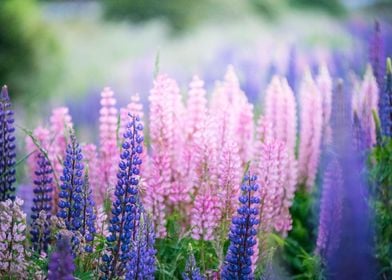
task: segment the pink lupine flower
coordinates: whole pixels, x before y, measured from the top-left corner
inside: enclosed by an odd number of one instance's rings
[[[117,130],[117,117],[116,100],[114,97],[114,92],[109,88],[107,87],[103,89],[101,96],[101,105],[99,121],[99,136],[100,141],[99,156],[99,167],[101,176],[100,181],[100,186],[101,192],[105,192],[107,196],[111,197],[116,180],[116,169],[119,156],[119,149],[117,146],[117,138],[116,134]]]
[[[109,232],[108,227],[108,217],[104,210],[104,207],[102,206],[98,206],[100,207],[96,207],[95,213],[96,213],[95,225],[96,233],[102,236],[108,236]]]
[[[370,147],[376,143],[376,125],[373,116],[373,112],[378,113],[378,89],[377,82],[373,74],[372,70],[370,66],[368,66],[363,80],[361,84],[358,89],[358,92],[354,92],[353,97],[353,109],[356,113],[365,132],[369,137],[368,143],[364,143],[368,147]]]
[[[242,107],[240,111],[235,135],[238,135],[237,139],[239,148],[238,152],[240,157],[242,167],[251,159],[253,151],[254,133],[253,109],[253,105],[248,102],[246,102]]]
[[[4,275],[11,278],[20,279],[27,279],[27,268],[28,264],[26,260],[26,252],[24,246],[26,235],[26,214],[22,212],[21,208],[23,204],[22,200],[16,197],[14,201],[8,200],[0,202],[0,275]]]
[[[274,139],[282,141],[286,144],[290,152],[294,153],[296,142],[296,138],[297,118],[295,97],[290,87],[285,79],[282,79],[277,76],[274,76],[266,91],[265,104],[265,115],[271,124],[271,132]]]
[[[326,146],[332,143],[332,133],[330,123],[332,108],[332,80],[329,73],[328,69],[325,64],[320,67],[319,73],[316,79],[317,86],[322,97],[322,117],[323,121],[322,128],[323,142]]]
[[[214,232],[218,225],[218,221],[220,214],[219,203],[219,199],[217,195],[212,194],[204,192],[197,195],[194,202],[193,207],[191,211],[191,216],[192,238],[199,240],[199,239],[206,240],[214,240]]]
[[[59,178],[62,174],[63,168],[63,162],[65,154],[67,143],[69,139],[69,132],[73,127],[72,119],[70,115],[67,107],[60,107],[53,110],[50,119],[50,135],[51,143],[48,149],[48,154],[50,161],[52,165],[55,178]],[[52,214],[56,214],[58,210],[58,198],[59,188],[55,187],[53,191],[53,201]]]
[[[230,222],[231,218],[237,207],[240,190],[239,186],[241,182],[241,176],[242,178],[241,169],[241,160],[238,151],[238,147],[235,142],[231,141],[226,141],[225,145],[223,146],[218,166],[218,174],[220,174],[218,181],[218,195],[220,204],[221,212],[222,217],[221,222]]]
[[[299,176],[302,183],[304,183],[309,192],[314,184],[318,168],[320,155],[321,144],[322,122],[323,121],[322,116],[323,111],[322,108],[322,97],[309,71],[307,71],[301,85],[300,90],[301,121],[300,132],[299,159],[298,167],[299,169]]]
[[[255,149],[257,149],[257,145],[259,145],[258,143],[270,142],[273,139],[272,124],[266,116],[260,115],[260,116],[257,122],[256,131],[256,140]]]

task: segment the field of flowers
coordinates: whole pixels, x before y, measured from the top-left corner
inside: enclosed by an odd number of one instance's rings
[[[268,82],[261,103],[253,95],[251,81],[242,89],[239,75],[234,66],[228,65],[222,79],[210,90],[199,76],[187,77],[188,87],[160,70],[158,59],[147,103],[137,94],[130,96],[128,105],[120,108],[113,90],[108,87],[103,88],[96,113],[99,117],[96,137],[91,135],[86,138],[99,140],[87,142],[72,121],[80,115],[71,116],[68,106],[54,107],[50,115],[46,117],[48,125],[22,126],[22,116],[14,112],[13,89],[3,85],[0,96],[0,279],[191,279],[392,279],[392,68],[389,38],[382,36],[380,23],[376,22],[372,34],[368,34],[369,56],[360,58],[339,53],[326,53],[324,62],[309,53],[307,61],[299,60],[293,47],[285,59],[285,76],[275,69],[264,69]],[[16,177],[24,171],[29,185],[20,184]],[[96,107],[92,104],[83,104],[91,115]],[[23,135],[24,139],[16,139],[16,135]]]

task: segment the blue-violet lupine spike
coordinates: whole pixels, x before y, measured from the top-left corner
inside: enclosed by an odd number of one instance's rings
[[[381,123],[383,135],[388,137],[392,137],[392,63],[390,58],[388,58],[387,61],[386,79],[385,84],[385,88],[381,95],[381,106],[380,110],[381,118]]]
[[[240,205],[237,211],[237,215],[233,217],[229,235],[230,243],[221,274],[222,279],[253,279],[252,265],[251,258],[254,252],[253,248],[256,243],[256,238],[257,232],[256,227],[259,223],[258,215],[259,211],[256,205],[260,203],[260,198],[255,196],[254,195],[259,187],[256,183],[257,177],[249,173],[244,178],[244,182],[241,187],[241,194],[239,198]]]
[[[7,87],[3,85],[0,95],[0,201],[4,201],[8,199],[15,199],[15,194],[14,196],[15,188],[13,185],[16,181],[15,174],[15,159],[16,155],[15,150],[15,138],[14,134],[15,130],[14,125],[14,113],[12,109]]]
[[[91,253],[93,250],[91,245],[94,239],[96,233],[95,224],[96,216],[94,212],[94,202],[92,196],[92,190],[90,189],[88,176],[88,172],[86,171],[83,188],[82,196],[83,200],[82,205],[82,219],[83,223],[80,231],[86,242],[85,251]]]
[[[107,253],[102,256],[103,263],[100,268],[102,272],[101,279],[114,279],[125,275],[126,271],[126,265],[131,257],[132,240],[135,240],[137,226],[140,219],[140,208],[138,205],[138,191],[140,167],[142,161],[141,159],[143,136],[139,135],[143,129],[139,116],[130,116],[130,121],[123,136],[124,137],[117,176],[117,182],[114,195],[115,197],[112,207],[112,216],[109,227],[109,236],[107,237],[108,247]]]
[[[75,268],[74,259],[72,255],[72,252],[69,239],[62,236],[57,242],[56,250],[52,254],[50,257],[49,263],[48,280],[57,280],[61,279],[66,280],[72,280],[76,278],[73,275]]]
[[[53,171],[49,162],[43,153],[36,153],[36,159],[37,163],[35,172],[34,187],[33,194],[34,192],[33,204],[31,210],[31,217],[32,221],[30,233],[32,241],[33,248],[39,255],[42,251],[47,252],[50,233],[50,225],[49,221],[50,217],[52,201],[53,181],[52,175]]]
[[[127,269],[126,280],[143,279],[154,279],[155,267],[155,257],[156,251],[154,247],[155,241],[155,236],[152,223],[148,217],[143,213],[143,217],[137,230],[136,238],[133,242],[130,259],[127,265]]]
[[[202,275],[199,268],[197,267],[195,258],[193,253],[191,253],[188,258],[188,259],[186,263],[185,270],[182,274],[183,280],[203,280],[206,278],[202,276]]]

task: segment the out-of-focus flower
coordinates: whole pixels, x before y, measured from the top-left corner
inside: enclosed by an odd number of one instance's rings
[[[197,266],[195,258],[193,253],[191,253],[188,258],[185,266],[185,270],[182,274],[183,279],[186,280],[203,280],[206,278],[202,276],[202,275],[199,268]]]
[[[257,176],[252,176],[250,174],[244,177],[244,182],[241,188],[242,193],[239,198],[240,205],[238,209],[238,214],[233,218],[229,236],[230,243],[221,275],[222,279],[253,279],[253,272],[251,267],[252,263],[251,258],[254,253],[253,249],[256,243],[257,227],[259,223],[258,217],[259,213],[257,205],[260,203],[260,198],[254,195],[258,189],[258,185],[256,184]]]
[[[16,161],[15,160],[16,155],[15,150],[15,138],[14,131],[15,133],[14,120],[14,113],[11,107],[11,102],[8,94],[8,90],[6,86],[3,86],[1,90],[0,97],[0,201],[5,201],[8,199],[14,199],[15,186],[13,186],[16,180],[15,175],[16,171],[15,166]]]
[[[381,98],[381,104],[380,113],[381,119],[382,131],[385,136],[392,137],[392,63],[390,58],[388,58],[387,61],[387,69],[386,76],[385,89],[386,90],[382,91]]]
[[[49,262],[48,280],[72,280],[76,278],[73,275],[75,268],[74,259],[72,255],[72,252],[69,239],[65,237],[61,237],[57,242],[55,251],[51,254]]]
[[[322,129],[323,145],[330,145],[332,142],[332,133],[330,123],[331,116],[332,110],[332,80],[329,73],[328,69],[326,65],[322,65],[319,70],[319,73],[316,79],[317,86],[322,97]]]
[[[0,202],[0,274],[11,278],[20,279],[26,279],[27,275],[27,268],[28,264],[26,260],[26,252],[24,246],[26,235],[26,214],[21,211],[23,201],[16,197],[15,200],[8,199],[8,200]]]
[[[82,192],[82,211],[81,215],[82,219],[82,225],[79,231],[84,238],[85,252],[91,253],[93,249],[91,244],[94,240],[94,236],[96,233],[95,223],[96,217],[94,209],[95,204],[92,196],[92,191],[90,187],[89,182],[88,172],[86,172],[83,185]]]
[[[322,129],[323,120],[322,116],[323,112],[322,105],[322,97],[313,79],[309,70],[306,73],[301,85],[300,92],[300,108],[301,112],[300,125],[300,134],[299,157],[298,167],[299,169],[299,178],[301,183],[304,183],[308,190],[310,191],[314,184],[319,165],[321,145]]]

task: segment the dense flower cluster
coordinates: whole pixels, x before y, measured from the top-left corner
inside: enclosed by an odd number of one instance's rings
[[[26,279],[27,273],[26,251],[24,245],[26,237],[26,214],[22,212],[21,208],[24,202],[18,198],[14,200],[9,199],[0,203],[0,276],[5,276],[17,279]]]
[[[221,276],[224,279],[253,279],[253,274],[251,266],[252,264],[251,258],[254,253],[254,246],[256,245],[257,225],[259,224],[258,213],[259,215],[258,205],[260,202],[260,198],[254,194],[258,191],[258,186],[256,182],[257,177],[250,174],[244,177],[244,182],[241,187],[242,194],[239,198],[240,205],[237,212],[237,215],[233,217],[229,237],[230,243]]]
[[[117,175],[118,179],[114,195],[115,199],[113,203],[109,228],[110,233],[107,239],[108,244],[107,253],[102,256],[103,264],[101,268],[103,274],[101,279],[111,279],[122,276],[126,273],[126,267],[131,257],[131,251],[133,243],[135,240],[140,218],[140,203],[138,194],[140,167],[142,161],[139,156],[143,152],[142,143],[144,138],[138,134],[144,129],[140,122],[140,118],[136,116],[131,116],[126,131],[123,136],[122,151],[120,155],[121,160],[119,164],[119,169]]]
[[[41,153],[36,153],[37,169],[35,172],[34,187],[34,191],[33,205],[31,211],[32,226],[31,227],[30,233],[32,237],[33,249],[39,253],[42,251],[47,252],[50,232],[49,221],[51,215],[52,199],[53,183],[52,172],[53,172],[50,164],[46,157]]]
[[[3,86],[1,90],[0,97],[0,201],[4,201],[8,199],[14,199],[15,186],[13,185],[15,182],[15,159],[16,155],[15,150],[15,138],[14,134],[15,130],[14,125],[14,113],[12,109],[7,87]]]

